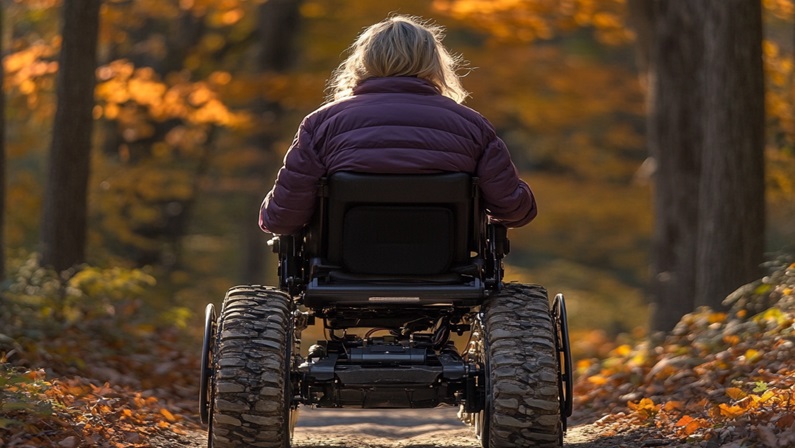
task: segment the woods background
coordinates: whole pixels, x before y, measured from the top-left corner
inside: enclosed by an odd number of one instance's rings
[[[529,226],[512,231],[508,279],[545,284],[550,292],[565,291],[576,340],[647,331],[650,302],[659,301],[670,272],[696,273],[714,261],[696,250],[697,243],[721,228],[740,228],[756,236],[768,257],[795,251],[795,75],[793,68],[795,9],[791,0],[728,1],[726,11],[686,5],[693,2],[474,0],[397,1],[335,0],[74,0],[18,0],[2,2],[2,39],[4,82],[4,221],[2,243],[6,287],[16,290],[68,280],[88,291],[95,285],[94,301],[67,293],[39,310],[60,320],[83,319],[96,313],[146,308],[162,322],[192,326],[206,301],[218,302],[229,287],[239,283],[275,284],[275,260],[265,244],[268,237],[257,228],[257,211],[302,117],[323,102],[325,81],[359,31],[395,12],[433,19],[447,28],[446,45],[471,63],[463,84],[473,95],[466,103],[491,119],[539,201],[539,218]],[[690,189],[698,179],[660,165],[661,154],[681,154],[680,163],[715,166],[726,160],[742,161],[736,141],[714,112],[754,103],[760,104],[759,146],[746,149],[763,157],[765,172],[737,178],[732,185],[741,192],[758,183],[765,191],[759,207],[764,228],[752,229],[729,205],[736,189],[721,198],[703,193],[721,192],[729,179],[712,170],[711,186]],[[712,80],[704,66],[734,74],[731,57],[709,49],[731,48],[723,38],[758,43],[764,78],[763,93]],[[77,60],[74,82],[60,66],[66,55],[68,6],[97,15],[96,66]],[[57,116],[79,119],[79,109],[59,109],[57,99],[90,78],[92,128],[57,124]],[[709,17],[752,18],[755,9],[762,15],[764,36],[737,34]],[[675,317],[654,316],[653,327],[666,329],[698,303],[694,278],[688,303],[673,305]],[[710,227],[687,228],[688,209],[729,212]],[[72,269],[58,280],[38,268],[38,259],[56,244],[66,244],[49,265]],[[755,267],[763,259],[719,247],[705,251],[714,258],[749,260]],[[93,35],[89,19],[79,17],[71,32],[78,38]],[[682,108],[665,117],[649,104],[677,100]],[[66,184],[86,182],[86,195],[71,196]],[[85,245],[75,228],[85,202]],[[665,203],[656,196],[664,187],[683,200]],[[77,39],[75,56],[92,59],[90,51]],[[101,269],[82,269],[75,281],[73,264],[85,262]],[[728,128],[753,129],[752,120],[730,124]],[[91,155],[84,166],[70,150]],[[682,298],[682,290],[673,288],[668,295]],[[76,224],[65,225],[74,211]],[[667,67],[669,77],[654,68]]]

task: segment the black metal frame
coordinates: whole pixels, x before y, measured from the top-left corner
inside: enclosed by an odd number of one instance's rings
[[[473,417],[478,437],[488,433],[490,400],[489,358],[482,350],[473,356],[471,347],[459,353],[450,339],[452,333],[474,335],[485,338],[480,306],[492,294],[502,289],[503,258],[510,250],[506,227],[489,222],[481,206],[478,179],[459,174],[441,175],[444,182],[460,183],[453,190],[462,195],[454,199],[457,209],[453,242],[455,265],[437,276],[404,274],[399,276],[383,275],[373,277],[354,272],[349,275],[326,258],[329,245],[329,211],[337,213],[338,202],[330,204],[334,195],[333,180],[323,179],[318,188],[318,206],[312,222],[298,234],[275,237],[269,243],[278,257],[279,288],[293,297],[291,313],[293,321],[287,337],[285,377],[286,411],[295,410],[300,404],[325,407],[394,408],[431,408],[441,404],[460,405],[463,412]],[[565,301],[559,293],[550,308],[560,375],[559,386],[561,438],[572,412],[572,369]],[[215,353],[218,342],[218,319],[213,304],[206,307],[199,399],[201,422],[209,424],[208,436],[212,443],[215,390]],[[431,188],[436,176],[373,176],[394,190],[402,182],[420,196],[425,194],[416,187]],[[320,318],[329,337],[311,347],[306,357],[300,356],[301,332],[316,321]],[[412,241],[413,245],[425,249],[423,254],[441,253],[434,244]],[[398,220],[387,220],[385,227],[400,235]],[[364,335],[348,334],[348,330],[370,328]],[[383,199],[376,188],[370,200],[375,203]],[[294,425],[297,412],[289,412],[290,426]],[[466,205],[467,215],[460,213],[462,196]],[[462,237],[461,220],[466,221],[466,237]],[[377,221],[383,217],[379,211],[373,219]],[[464,252],[455,244],[467,244]],[[417,258],[411,253],[409,264]],[[387,197],[401,196],[385,192]],[[427,197],[419,203],[428,205]],[[355,225],[341,227],[357,229]]]
[[[329,179],[322,179],[318,189],[318,206],[313,221],[301,234],[275,237],[269,244],[279,256],[279,287],[295,298],[296,304],[308,307],[312,318],[321,318],[333,337],[294,371],[293,382],[301,403],[325,407],[434,407],[440,404],[465,404],[468,412],[477,412],[483,407],[482,398],[482,366],[464,360],[447,341],[451,332],[462,334],[469,329],[477,308],[492,292],[501,290],[503,274],[502,258],[509,252],[506,227],[489,222],[481,206],[477,178],[467,177],[470,205],[467,250],[472,256],[466,282],[440,284],[420,278],[407,282],[323,284],[321,276],[331,268],[323,257],[328,247]],[[334,332],[356,327],[382,327],[392,331],[389,336],[373,337],[336,336]],[[417,183],[418,176],[402,176],[407,183]],[[433,333],[422,333],[429,327],[437,327]]]
[[[213,407],[213,394],[211,377],[213,376],[213,368],[215,348],[214,347],[217,330],[217,316],[214,305],[211,303],[206,305],[205,312],[204,334],[201,358],[200,383],[199,401],[200,407],[200,419],[203,424],[208,424],[212,415]]]
[[[469,284],[441,285],[418,278],[416,283],[391,284],[387,286],[374,283],[351,284],[330,286],[321,284],[318,278],[320,272],[337,266],[328,266],[322,256],[328,246],[327,225],[329,201],[329,181],[323,177],[318,187],[318,207],[311,224],[297,235],[281,235],[270,240],[269,244],[279,257],[279,288],[297,298],[299,304],[303,304],[308,291],[331,302],[339,301],[329,297],[345,297],[350,299],[339,304],[366,304],[366,299],[374,295],[398,297],[417,296],[426,296],[445,302],[452,301],[464,306],[476,306],[483,302],[490,292],[498,291],[502,288],[503,268],[503,258],[510,250],[506,227],[500,224],[490,223],[481,207],[478,180],[472,176],[470,190],[472,203],[470,240],[466,243],[475,254],[472,259],[473,281]],[[428,178],[434,175],[402,176],[408,181],[423,177]]]

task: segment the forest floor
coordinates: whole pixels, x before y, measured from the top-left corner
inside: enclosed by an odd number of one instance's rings
[[[292,446],[298,448],[481,448],[480,443],[471,429],[458,421],[455,410],[451,408],[439,408],[430,410],[396,410],[384,411],[362,410],[328,410],[312,409],[303,411],[294,435]],[[579,424],[568,430],[563,446],[571,448],[598,448],[676,446],[675,440],[667,440],[658,432],[646,427],[624,428],[619,432],[599,424]],[[206,447],[206,431],[193,429],[186,434],[159,437],[155,446],[166,448],[193,448]]]
[[[575,409],[564,446],[582,448],[685,446],[738,448],[743,447],[785,448],[795,446],[795,263],[775,267],[767,277],[744,287],[727,298],[728,312],[701,309],[684,317],[669,337],[599,348],[599,356],[580,359],[576,362]],[[198,350],[183,350],[186,341],[174,327],[158,327],[135,320],[134,314],[114,314],[105,320],[93,318],[59,328],[55,336],[13,305],[13,296],[0,297],[0,422],[0,446],[11,448],[48,447],[206,447],[206,432],[198,422],[197,398]],[[453,408],[397,411],[302,409],[294,439],[294,447],[352,447],[363,448],[416,447],[471,448],[479,445],[470,428],[458,423]]]

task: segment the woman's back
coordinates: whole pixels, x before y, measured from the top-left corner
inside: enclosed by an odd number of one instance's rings
[[[351,48],[351,54],[334,73],[330,86],[330,102],[305,118],[287,154],[274,186],[261,205],[260,225],[263,230],[278,234],[298,232],[311,219],[317,194],[317,183],[320,178],[339,171],[416,174],[446,172],[464,172],[479,177],[483,201],[490,218],[512,228],[524,225],[536,216],[536,204],[530,188],[519,177],[504,142],[498,138],[491,124],[477,112],[459,104],[467,95],[455,71],[461,60],[450,55],[441,43],[441,28],[422,23],[412,18],[396,16],[374,25],[363,32]]]
[[[356,88],[354,96],[321,109],[307,118],[303,124],[312,136],[312,146],[329,174],[339,171],[356,171],[380,173],[410,173],[465,172],[473,174],[485,148],[496,136],[487,123],[478,113],[438,94],[430,83],[418,78],[404,77],[371,78]]]

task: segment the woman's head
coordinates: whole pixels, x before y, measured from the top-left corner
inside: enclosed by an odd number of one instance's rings
[[[366,28],[350,48],[350,56],[335,70],[329,84],[329,100],[340,99],[351,95],[354,87],[364,80],[372,77],[413,76],[428,80],[436,86],[440,93],[461,103],[468,95],[461,85],[457,71],[462,62],[460,58],[449,53],[442,44],[443,30],[440,26],[432,25],[417,18],[401,15],[392,17]]]

